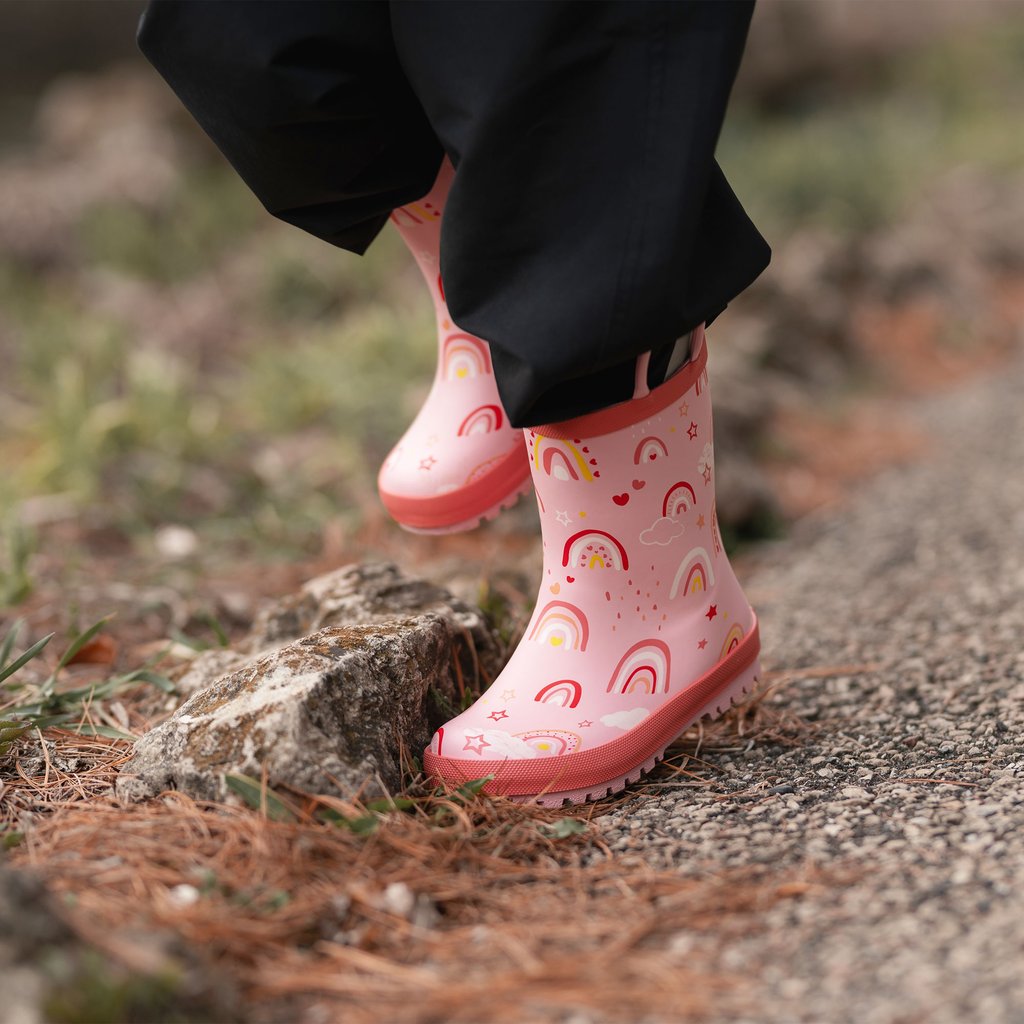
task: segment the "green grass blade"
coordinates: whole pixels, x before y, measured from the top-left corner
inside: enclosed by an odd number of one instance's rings
[[[167,677],[159,673],[146,669],[139,669],[131,673],[125,677],[128,682],[142,682],[147,683],[166,693],[172,693],[176,692],[175,684]]]
[[[67,666],[80,651],[96,636],[109,621],[110,615],[102,619],[77,636],[72,642],[70,646],[62,657],[58,665],[58,671]]]
[[[494,774],[489,774],[479,778],[468,781],[458,787],[455,794],[456,797],[468,801],[473,799],[478,796],[486,785],[496,777]]]
[[[14,622],[0,646],[0,670],[6,665],[11,655],[16,638],[20,632],[25,623],[25,619],[17,619]]]
[[[12,663],[0,671],[0,683],[7,679],[22,667],[38,655],[47,645],[55,634],[50,633],[31,647]]]
[[[5,754],[13,741],[17,739],[27,731],[32,728],[32,722],[21,722],[6,720],[0,720],[0,755]]]
[[[111,726],[85,723],[77,727],[75,731],[85,735],[92,735],[135,742],[139,737],[135,735]]]
[[[404,797],[390,797],[390,796],[369,801],[365,806],[368,811],[376,813],[386,813],[390,811],[403,811],[413,809],[416,805],[416,801],[410,798]]]
[[[64,726],[70,723],[74,720],[75,716],[69,712],[60,712],[55,714],[32,716],[30,723],[32,727],[40,730],[56,726]]]
[[[287,805],[268,788],[264,788],[260,781],[241,774],[225,774],[225,782],[228,788],[241,797],[248,806],[256,810],[266,810],[267,817],[275,821],[295,821],[295,816]]]
[[[548,838],[555,839],[563,839],[571,836],[585,833],[588,828],[587,823],[580,819],[569,817],[563,817],[552,823],[548,824],[542,823],[539,827],[539,831]]]

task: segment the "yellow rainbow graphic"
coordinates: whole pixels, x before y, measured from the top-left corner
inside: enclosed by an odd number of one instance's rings
[[[592,470],[587,454],[569,440],[550,438],[540,434],[534,434],[531,455],[535,468],[558,480],[580,480],[591,483],[599,474]]]
[[[440,362],[441,374],[444,379],[449,381],[470,379],[492,373],[489,350],[484,342],[467,334],[453,334],[445,338],[443,343]]]
[[[681,589],[685,597],[694,594],[706,594],[715,583],[715,577],[710,556],[704,547],[695,547],[688,552],[679,565],[670,590],[669,598],[674,598]]]
[[[545,644],[557,649],[585,651],[589,637],[589,624],[586,616],[582,610],[569,602],[554,600],[545,605],[529,633],[529,640]]]
[[[564,730],[535,730],[513,734],[518,738],[524,741],[542,756],[560,756],[575,751],[582,743],[582,738],[579,734]]]
[[[562,566],[569,568],[579,568],[594,569],[605,568],[620,571],[628,568],[629,562],[625,548],[615,537],[604,531],[591,530],[577,532],[567,540],[563,550]]]
[[[739,645],[744,635],[744,630],[739,624],[734,623],[727,633],[720,653],[719,660],[725,657]]]
[[[428,204],[413,203],[393,210],[391,214],[391,219],[398,227],[410,227],[437,220],[441,217],[441,210]]]

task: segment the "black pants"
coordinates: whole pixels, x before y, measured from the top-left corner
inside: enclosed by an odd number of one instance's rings
[[[334,244],[361,254],[396,208],[428,192],[445,151],[457,169],[442,230],[442,275],[451,316],[460,327],[490,342],[501,397],[513,423],[530,426],[592,411],[631,396],[635,356],[649,349],[665,359],[674,339],[717,314],[768,265],[769,249],[744,212],[714,159],[714,150],[751,15],[753,0],[682,0],[678,2],[417,2],[153,0],[140,25],[139,46],[271,213]]]

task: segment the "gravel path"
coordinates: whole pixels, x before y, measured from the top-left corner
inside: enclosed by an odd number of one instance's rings
[[[740,754],[709,754],[714,781],[710,787],[670,786],[633,800],[600,821],[611,846],[690,873],[757,864],[785,879],[820,866],[833,880],[767,911],[766,928],[730,944],[722,967],[752,980],[758,1021],[995,1024],[1024,1021],[1024,428],[1024,360],[998,374],[921,406],[920,417],[935,445],[931,454],[914,467],[885,472],[832,517],[811,523],[769,552],[748,581],[750,598],[761,615],[766,669],[784,672],[823,666],[876,666],[849,676],[798,679],[781,690],[774,703],[816,721],[818,729],[796,749],[760,742]]]

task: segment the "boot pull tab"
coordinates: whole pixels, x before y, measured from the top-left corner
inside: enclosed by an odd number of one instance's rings
[[[636,364],[634,390],[632,398],[635,399],[646,397],[650,392],[647,380],[651,352],[648,350],[637,357]]]

